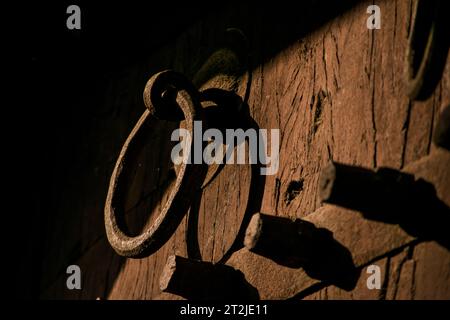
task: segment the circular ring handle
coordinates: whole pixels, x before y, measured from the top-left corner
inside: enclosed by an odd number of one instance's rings
[[[149,255],[153,253],[166,243],[175,231],[187,211],[191,198],[196,190],[195,185],[203,167],[199,165],[181,163],[175,184],[164,207],[154,222],[139,235],[133,237],[126,235],[121,228],[124,224],[124,216],[123,201],[125,194],[124,168],[134,161],[133,151],[142,147],[143,133],[147,127],[144,123],[152,116],[169,120],[180,120],[181,110],[186,123],[186,128],[192,135],[195,120],[201,120],[201,106],[198,92],[186,78],[180,74],[170,70],[161,72],[155,75],[147,82],[144,92],[144,101],[147,108],[125,141],[115,165],[110,181],[105,207],[105,225],[108,241],[117,253],[123,256],[137,258]],[[176,103],[172,103],[164,96],[176,91]],[[192,142],[188,148],[190,155],[194,151]]]
[[[406,56],[406,83],[409,98],[415,100],[426,100],[433,92],[441,77],[447,56],[448,46],[448,40],[445,34],[447,27],[442,20],[443,1],[439,0],[417,0],[415,7],[415,16],[413,21],[412,28],[408,41]]]

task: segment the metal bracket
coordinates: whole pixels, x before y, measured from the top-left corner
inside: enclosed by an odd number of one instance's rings
[[[150,78],[145,87],[143,95],[144,102],[147,108],[133,129],[123,145],[112,174],[105,206],[105,226],[108,240],[116,252],[123,256],[137,258],[143,257],[154,253],[172,236],[188,209],[192,198],[216,176],[220,169],[220,165],[190,164],[183,163],[175,167],[177,178],[168,200],[161,212],[152,225],[137,236],[128,236],[124,231],[124,217],[123,202],[125,195],[125,168],[135,161],[133,154],[142,147],[145,139],[145,131],[150,129],[146,123],[149,118],[154,117],[170,121],[181,121],[181,125],[193,135],[194,121],[199,120],[204,121],[209,126],[235,127],[240,125],[239,120],[242,109],[243,99],[236,94],[240,84],[240,78],[246,70],[246,56],[229,46],[218,50],[206,61],[194,78],[194,84],[181,74],[171,70],[160,72]],[[227,33],[232,39],[240,38],[241,42],[246,40],[240,32],[231,28]],[[194,144],[191,144],[189,153],[193,153]],[[244,97],[248,97],[248,86]]]

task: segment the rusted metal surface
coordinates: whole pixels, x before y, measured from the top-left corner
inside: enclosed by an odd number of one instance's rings
[[[163,210],[152,225],[137,236],[129,237],[123,229],[123,196],[125,191],[122,183],[124,170],[130,161],[134,161],[132,154],[139,148],[142,141],[143,132],[150,129],[144,125],[149,117],[161,115],[166,116],[165,110],[159,111],[163,104],[157,101],[168,87],[174,87],[179,90],[176,100],[184,115],[186,129],[192,133],[195,120],[201,120],[200,112],[201,108],[198,93],[189,82],[181,75],[171,71],[167,71],[156,74],[148,81],[144,94],[144,99],[147,109],[141,117],[124,144],[117,161],[111,179],[105,207],[105,226],[108,239],[112,247],[121,255],[129,257],[141,257],[152,253],[159,249],[170,237],[181,221],[189,205],[193,193],[200,188],[199,179],[205,171],[204,166],[193,164],[181,164],[175,185]],[[193,144],[191,144],[189,152],[193,153]]]

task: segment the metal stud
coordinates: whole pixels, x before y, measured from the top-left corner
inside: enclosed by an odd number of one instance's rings
[[[378,214],[381,212],[394,214],[400,207],[404,208],[423,186],[420,181],[416,181],[413,175],[405,173],[389,168],[381,168],[374,170],[332,162],[322,170],[319,185],[319,198],[324,202],[341,206],[347,208],[360,211],[366,214]]]
[[[235,299],[257,299],[257,291],[246,282],[243,274],[239,271],[230,266],[222,264],[215,264],[208,262],[180,257],[172,254],[168,259],[165,267],[160,278],[160,288],[162,291],[178,295],[188,299],[208,300]]]
[[[353,262],[351,253],[335,239],[330,231],[324,228],[317,228],[313,223],[299,219],[293,221],[287,218],[258,213],[252,217],[247,229],[244,244],[249,251],[269,259],[283,266],[293,268],[302,268],[311,277],[334,284],[341,288],[349,289],[353,287],[359,273]]]
[[[303,265],[311,259],[314,237],[317,231],[315,227],[312,223],[306,221],[300,220],[293,221],[287,218],[268,215],[256,212],[253,216],[247,228],[244,243],[249,250],[255,253],[269,258],[282,265],[290,266],[294,267]]]
[[[450,105],[447,105],[443,112],[441,114],[437,123],[434,135],[434,142],[437,146],[450,150]]]

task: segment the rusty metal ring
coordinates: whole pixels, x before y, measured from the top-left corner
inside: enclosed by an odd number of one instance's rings
[[[152,254],[160,248],[170,237],[176,229],[184,216],[188,207],[195,188],[192,187],[201,167],[193,164],[181,164],[178,173],[175,185],[170,194],[167,202],[159,215],[152,224],[139,235],[133,237],[126,235],[122,228],[124,224],[123,199],[125,194],[124,177],[124,168],[133,161],[132,152],[142,146],[140,136],[146,127],[145,122],[152,116],[172,117],[174,121],[179,117],[174,108],[162,98],[167,91],[176,91],[176,101],[183,114],[186,124],[184,128],[193,134],[194,120],[201,120],[201,106],[197,91],[189,81],[182,75],[173,71],[164,71],[155,75],[147,82],[144,92],[144,101],[147,108],[131,132],[124,144],[115,165],[111,178],[105,206],[105,225],[108,241],[117,253],[123,256],[137,258]],[[194,145],[192,142],[188,151],[192,154]]]
[[[433,92],[441,77],[445,64],[448,47],[448,40],[445,35],[447,26],[444,23],[442,13],[445,4],[440,0],[417,0],[415,7],[415,14],[410,35],[409,34],[406,56],[406,81],[408,96],[414,100],[426,100]]]

